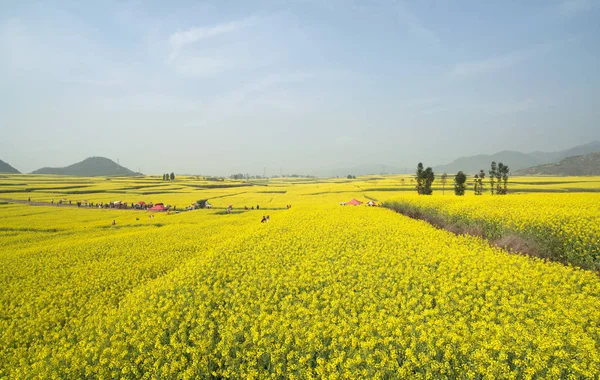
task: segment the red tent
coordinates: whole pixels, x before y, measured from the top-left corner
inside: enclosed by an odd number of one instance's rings
[[[356,200],[358,199],[353,198],[351,201],[347,202],[346,201],[346,205],[359,205],[363,203],[363,202]]]
[[[152,211],[167,211],[167,208],[161,203],[154,205],[153,207],[148,210]]]
[[[140,205],[145,205],[145,202],[143,201],[141,201],[136,204]]]

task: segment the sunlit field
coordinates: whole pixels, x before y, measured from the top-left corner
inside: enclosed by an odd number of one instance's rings
[[[469,186],[464,197],[454,196],[450,177],[444,191],[436,179],[433,196],[417,196],[410,175],[327,179],[291,178],[250,181],[210,181],[195,177],[181,177],[169,182],[156,178],[82,178],[55,176],[1,175],[0,186],[0,378],[16,379],[41,378],[377,378],[600,378],[600,279],[596,270],[508,252],[479,237],[452,233],[381,207],[339,205],[350,200],[404,203],[458,222],[485,222],[488,230],[507,230],[562,246],[562,253],[592,263],[598,261],[600,224],[600,177],[515,177],[510,179],[508,196],[475,195]],[[154,212],[68,206],[68,202],[163,202],[182,210],[199,200],[208,200],[215,208],[187,211]],[[270,215],[269,223],[260,223],[263,215]],[[11,202],[31,199],[32,204]],[[234,213],[223,212],[231,204]]]

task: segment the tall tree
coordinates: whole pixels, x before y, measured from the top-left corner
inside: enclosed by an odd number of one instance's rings
[[[441,180],[443,193],[444,195],[445,188],[445,184],[446,186],[448,174],[444,172],[441,176]]]
[[[416,184],[417,193],[419,194],[423,194],[424,188],[424,168],[423,163],[419,162],[417,167],[416,176],[417,186]]]
[[[467,176],[461,171],[460,171],[455,175],[454,182],[454,188],[455,194],[459,196],[463,196],[465,192],[465,183],[467,179]]]
[[[170,176],[170,180],[175,180],[175,176],[173,172],[171,172]]]
[[[504,168],[502,176],[503,184],[503,193],[506,194],[507,194],[507,184],[509,177],[509,167],[505,165]]]
[[[480,188],[480,179],[478,174],[475,174],[473,182],[474,194],[477,195],[481,195]]]
[[[479,187],[480,195],[483,193],[484,187],[485,171],[482,169],[480,169],[479,176]]]
[[[491,164],[491,168],[489,172],[490,177],[489,178],[490,184],[491,194],[494,195],[495,185],[495,181],[497,174],[497,165],[495,161],[492,161]]]
[[[509,170],[508,166],[504,165],[503,163],[499,163],[498,166],[496,177],[497,181],[497,189],[496,193],[499,194],[507,194],[507,184],[509,176]]]
[[[432,193],[432,184],[435,180],[435,176],[432,168],[428,166],[425,170],[422,163],[419,163],[417,167],[416,177],[417,183],[417,190],[418,194],[431,195]]]
[[[432,184],[435,180],[435,176],[432,167],[428,167],[424,170],[423,175],[424,183],[423,194],[427,195],[431,195],[433,190],[432,189]]]

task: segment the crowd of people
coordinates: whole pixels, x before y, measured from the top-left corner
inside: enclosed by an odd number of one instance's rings
[[[74,204],[79,208],[83,207],[87,208],[110,209],[122,209],[145,210],[151,210],[154,206],[153,202],[148,203],[142,202],[128,204],[128,203],[119,201],[113,202],[96,202],[78,201]],[[186,212],[200,208],[198,204],[194,202],[194,204],[186,207]],[[168,205],[163,208],[168,212],[177,210],[176,205],[172,206]],[[71,200],[62,199],[57,202],[58,205],[66,204],[67,201],[69,205],[73,204]],[[270,215],[264,215],[261,220],[261,223],[266,223],[270,221]],[[229,205],[226,210],[226,214],[231,214],[233,210],[233,205]],[[256,208],[252,205],[250,210],[260,210],[260,205],[256,204]],[[286,209],[290,209],[293,205],[290,204],[286,205]],[[211,208],[213,207],[207,203],[205,208]],[[248,206],[244,206],[244,210],[249,210]],[[51,204],[55,204],[54,199],[51,199]],[[31,198],[29,197],[27,202],[31,202]],[[157,203],[157,205],[164,205],[161,203]],[[116,221],[113,221],[113,225],[115,225]]]

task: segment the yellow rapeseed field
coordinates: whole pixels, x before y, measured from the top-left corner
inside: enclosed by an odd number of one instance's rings
[[[600,376],[600,280],[596,273],[505,252],[476,237],[458,236],[381,208],[339,206],[335,199],[352,193],[333,193],[323,184],[310,190],[293,185],[285,195],[296,201],[290,210],[249,211],[225,216],[218,210],[202,210],[176,214],[157,213],[153,219],[144,211],[101,210],[0,204],[0,370],[0,379],[50,378],[297,378],[596,378]],[[301,201],[320,191],[327,192],[321,202]],[[270,213],[271,222],[259,223],[263,214]]]
[[[408,206],[425,214],[438,216],[450,223],[462,223],[482,227],[488,237],[495,238],[510,234],[515,234],[532,239],[545,250],[552,251],[557,256],[550,258],[586,266],[600,265],[600,193],[555,194],[551,193],[529,193],[506,196],[469,196],[465,197],[451,196],[420,196],[413,194],[407,194],[391,199],[388,203]]]

